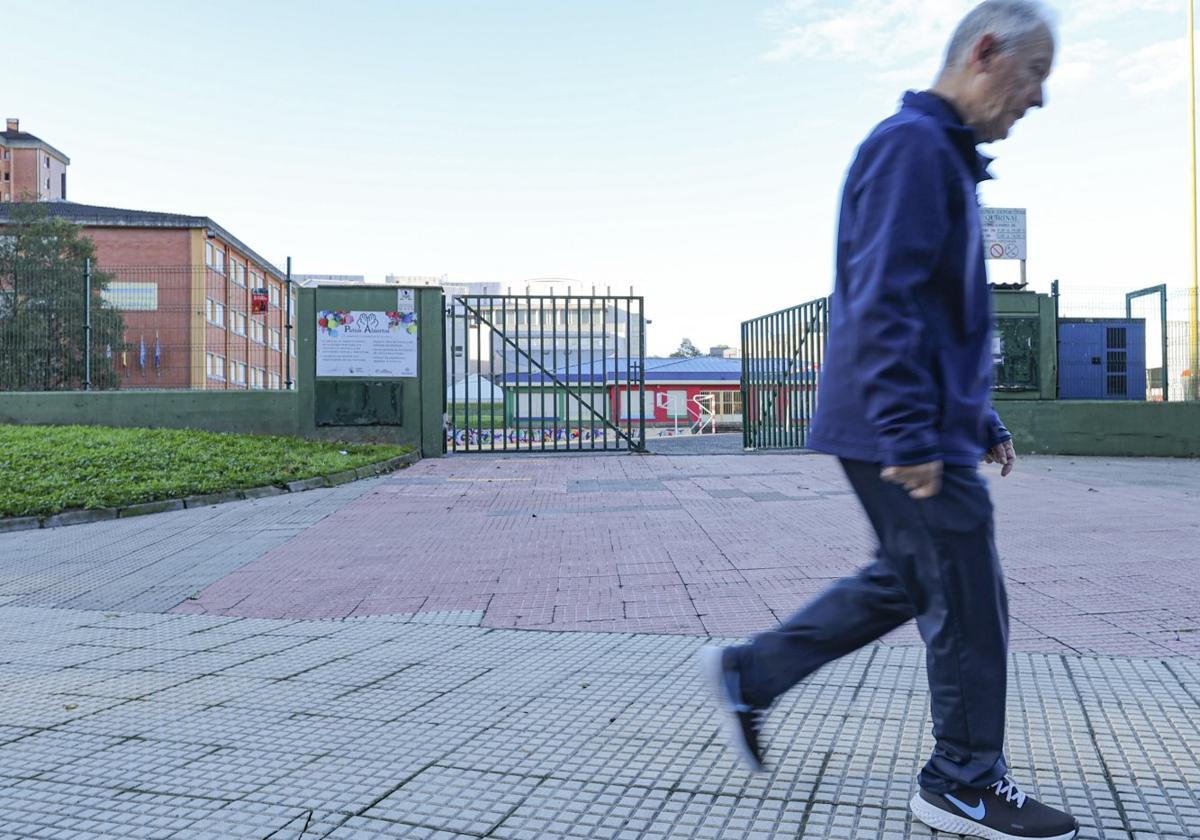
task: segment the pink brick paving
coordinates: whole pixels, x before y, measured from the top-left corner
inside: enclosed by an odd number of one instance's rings
[[[421,461],[174,610],[249,617],[332,618],[419,612],[485,610],[484,626],[553,630],[623,631],[738,637],[772,625],[829,583],[865,562],[874,543],[834,461],[820,456],[784,454],[745,456],[462,457]],[[1013,650],[1141,655],[1200,655],[1200,466],[1196,463],[1026,458],[1012,477],[993,481],[1000,544],[1012,605]],[[886,640],[897,645],[920,642],[911,624]]]

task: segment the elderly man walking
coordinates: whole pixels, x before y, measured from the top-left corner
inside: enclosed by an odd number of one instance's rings
[[[727,733],[751,770],[763,767],[762,723],[773,701],[814,671],[915,618],[925,644],[935,747],[918,778],[919,790],[909,805],[915,817],[935,829],[993,840],[1074,838],[1079,826],[1073,818],[1031,798],[1009,776],[1004,754],[1008,617],[1006,592],[993,538],[992,504],[977,465],[982,460],[999,464],[1006,476],[1016,463],[1010,436],[991,407],[991,316],[976,188],[989,175],[976,144],[1002,140],[1031,107],[1045,107],[1043,85],[1053,65],[1055,38],[1051,14],[1036,0],[985,0],[960,21],[948,47],[944,66],[932,90],[906,93],[899,112],[880,123],[863,142],[848,173],[842,197],[827,357],[809,446],[837,456],[878,537],[877,559],[854,576],[839,581],[785,622],[742,646],[705,649],[704,665],[725,714]]]

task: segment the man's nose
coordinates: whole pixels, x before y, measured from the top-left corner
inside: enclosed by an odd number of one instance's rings
[[[1046,98],[1044,92],[1044,87],[1042,84],[1038,84],[1034,90],[1028,107],[1044,108],[1046,104]]]

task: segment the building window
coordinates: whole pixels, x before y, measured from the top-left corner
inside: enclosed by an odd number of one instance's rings
[[[742,403],[740,390],[726,390],[722,391],[701,391],[697,396],[710,399],[704,399],[704,404],[712,410],[716,415],[742,415]]]
[[[654,392],[648,391],[642,392],[633,388],[619,393],[620,419],[638,419],[644,416],[652,419],[654,415]]]
[[[254,341],[260,344],[264,344],[264,326],[262,322],[252,318],[250,321],[250,338]]]
[[[158,309],[158,284],[153,282],[114,281],[101,294],[102,298],[118,309],[130,311],[153,311]]]
[[[247,366],[243,363],[232,360],[229,360],[229,379],[233,384],[243,386],[247,384],[246,378],[247,370]]]
[[[214,325],[224,329],[225,327],[225,309],[223,304],[210,299],[206,299],[206,312],[207,320]]]
[[[9,181],[10,179],[10,173],[6,171],[3,175],[3,180],[5,181]]]
[[[206,241],[205,246],[205,265],[210,267],[213,265],[214,251],[212,244]]]
[[[50,179],[48,176],[45,180],[45,189],[48,190],[50,189]]]
[[[211,299],[206,299],[206,313],[208,322],[223,329],[225,326],[225,312],[224,305]]]
[[[236,310],[231,311],[230,326],[235,335],[246,336],[246,317],[244,313]]]
[[[246,278],[246,264],[231,259],[230,265],[232,282],[236,285],[244,287]]]
[[[280,348],[280,341],[281,337],[279,331],[274,329],[270,329],[269,332],[270,345],[271,349],[278,351]]]
[[[50,167],[50,159],[48,156],[44,158],[44,168],[49,169]],[[48,185],[48,179],[47,181],[47,187]]]
[[[290,354],[292,357],[296,357],[296,342],[295,338],[289,339],[289,344]]]
[[[211,268],[219,273],[225,273],[225,252],[221,248],[213,246],[211,243],[206,243],[206,264]]]
[[[666,403],[666,413],[669,418],[687,418],[689,414],[687,395],[687,391],[680,389],[673,389],[665,392],[667,396]]]
[[[281,379],[278,373],[272,373],[269,375],[270,383],[270,388],[273,390],[279,390],[281,387]]]
[[[219,354],[206,353],[207,369],[207,374],[209,378],[221,381],[225,380],[224,372],[225,370],[225,358]]]
[[[271,305],[279,308],[281,299],[279,288],[276,284],[271,284],[269,288],[269,300]]]

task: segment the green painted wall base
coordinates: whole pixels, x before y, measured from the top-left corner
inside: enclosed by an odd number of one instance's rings
[[[380,381],[361,378],[316,378],[315,373],[315,341],[318,302],[331,308],[387,310],[397,307],[397,288],[332,287],[299,289],[296,320],[298,389],[294,391],[207,391],[0,392],[0,424],[49,425],[94,425],[118,427],[189,428],[218,432],[299,436],[312,439],[410,445],[424,457],[440,457],[444,448],[442,414],[445,390],[442,355],[444,341],[442,291],[438,286],[414,290],[421,325],[418,376]]]
[[[180,391],[96,391],[92,392],[0,392],[0,424],[47,425],[93,425],[117,427],[182,428],[248,434],[295,435],[300,433],[298,421],[298,396],[295,392],[263,391],[228,392]]]
[[[1200,457],[1200,403],[1061,401],[1013,401],[997,403],[996,407],[1006,425],[1013,434],[1018,453],[1070,455],[1154,457]]]

